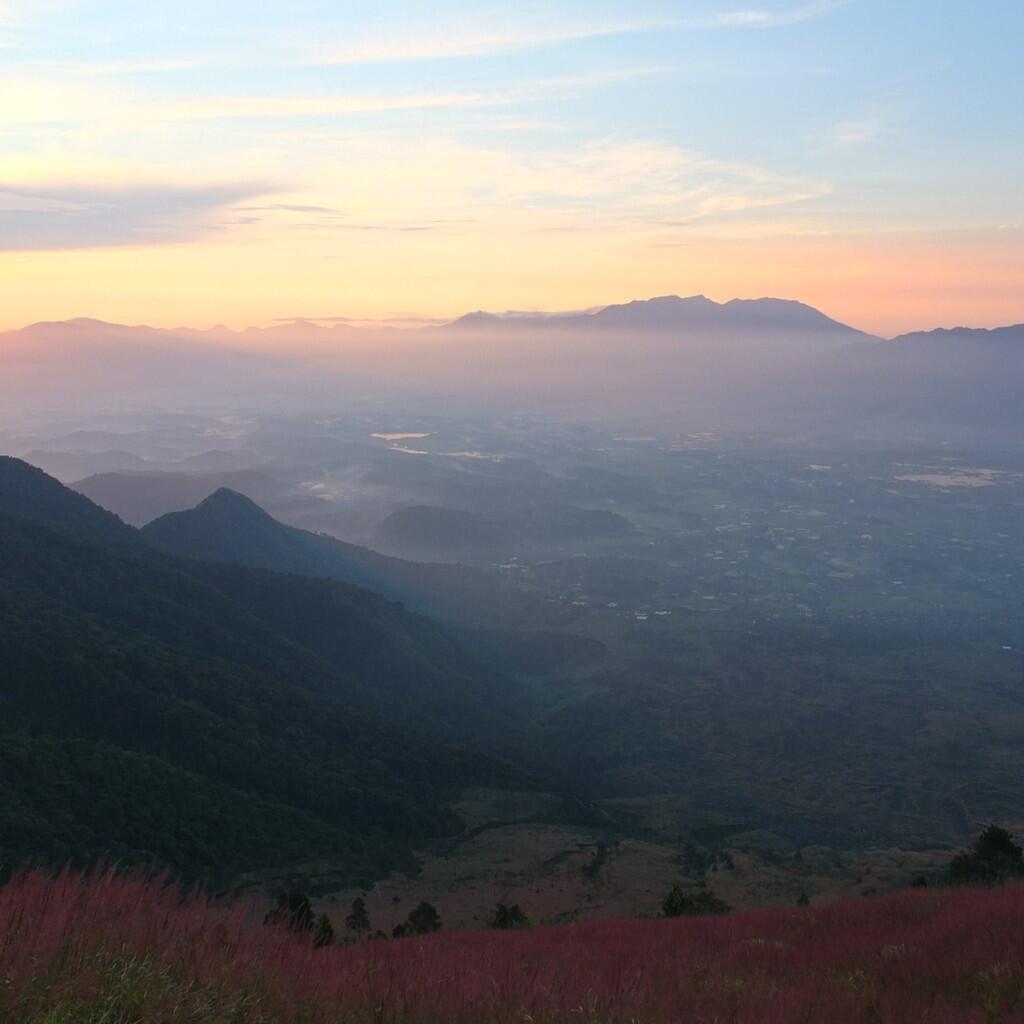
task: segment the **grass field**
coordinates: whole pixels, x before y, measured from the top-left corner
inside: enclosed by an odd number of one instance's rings
[[[701,919],[603,921],[510,933],[470,931],[320,949],[282,929],[264,926],[250,905],[218,906],[161,883],[106,874],[49,876],[31,872],[19,875],[0,893],[0,1019],[7,1024],[492,1024],[713,1022],[720,1024],[971,1022],[1001,1024],[1024,1021],[1024,886],[997,890],[919,890],[798,910],[775,910]]]

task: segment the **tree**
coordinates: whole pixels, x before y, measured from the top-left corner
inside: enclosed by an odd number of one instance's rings
[[[315,929],[314,940],[314,948],[321,948],[327,947],[333,944],[335,938],[335,934],[333,926],[328,916],[321,914],[317,920]]]
[[[801,892],[798,897],[796,902],[798,907],[804,907],[809,906],[810,902],[810,898],[806,892]]]
[[[355,932],[358,938],[370,932],[371,924],[365,900],[361,897],[357,897],[352,903],[350,911],[345,920],[346,929]]]
[[[264,924],[282,925],[295,932],[313,931],[315,924],[315,917],[308,897],[300,891],[293,889],[289,889],[278,893],[276,897],[276,907],[268,913],[264,919]]]
[[[441,930],[442,922],[437,910],[430,903],[421,902],[409,915],[405,924],[405,934],[416,935],[423,935]]]
[[[495,929],[504,930],[511,930],[529,927],[530,922],[527,916],[517,904],[509,906],[499,902],[488,919],[488,926]]]
[[[668,918],[684,916],[699,916],[729,913],[732,908],[728,903],[715,896],[709,889],[701,888],[688,892],[677,881],[662,903],[662,915]]]
[[[983,831],[970,850],[957,855],[950,863],[950,877],[953,884],[998,885],[1016,877],[1024,876],[1024,850],[1014,842],[1010,832],[993,824]]]

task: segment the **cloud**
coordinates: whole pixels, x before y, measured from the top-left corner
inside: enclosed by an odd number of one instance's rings
[[[482,233],[579,232],[655,232],[760,215],[773,208],[792,207],[831,193],[830,184],[810,177],[779,174],[753,164],[719,160],[659,141],[603,139],[554,151],[510,150],[437,139],[425,143],[347,142],[336,156],[323,152],[321,179],[308,181],[309,194],[294,205],[345,205],[346,214],[333,212],[316,218],[293,216],[279,209],[274,218],[286,230],[385,232],[431,231],[477,237]]]
[[[204,186],[112,186],[83,184],[39,186],[0,183],[0,251],[53,251],[118,246],[149,246],[192,240],[218,230],[218,218],[238,202],[266,193],[269,188],[243,184]]]
[[[880,115],[876,115],[855,119],[844,120],[833,127],[830,140],[836,145],[842,147],[851,147],[871,143],[886,135],[890,128],[888,118]]]
[[[312,119],[337,116],[443,110],[482,110],[550,100],[668,71],[665,67],[635,67],[539,79],[473,91],[361,92],[288,95],[208,95],[192,98],[166,99],[126,90],[97,88],[90,77],[71,88],[54,77],[37,74],[0,80],[0,127],[39,132],[78,128],[94,136],[105,132],[122,136],[131,130],[153,134],[161,124],[226,120]]]
[[[710,17],[703,22],[704,27],[717,28],[771,28],[795,24],[817,18],[848,5],[853,0],[815,0],[798,6],[779,10],[758,8],[734,10]],[[700,23],[691,23],[695,28]]]
[[[416,62],[486,56],[532,50],[589,40],[667,30],[767,28],[794,24],[822,16],[847,4],[853,0],[813,0],[798,6],[778,10],[758,8],[733,10],[701,17],[640,19],[582,24],[542,25],[524,25],[497,30],[488,26],[466,26],[459,31],[446,24],[443,32],[432,26],[420,26],[416,32],[384,38],[378,35],[315,50],[309,58],[309,63],[327,65],[351,65]]]
[[[193,70],[209,67],[218,62],[208,57],[197,56],[105,61],[30,61],[28,66],[41,69],[50,74],[66,74],[82,76],[95,76],[168,73]]]
[[[214,96],[148,105],[145,112],[151,119],[178,120],[277,118],[292,118],[447,109],[480,109],[543,100],[662,73],[671,69],[651,66],[594,72],[539,79],[526,84],[485,90],[400,93],[328,94],[297,96]]]
[[[393,37],[389,39],[370,38],[319,51],[310,58],[310,63],[334,65],[412,62],[491,55],[536,49],[565,43],[605,37],[638,33],[665,27],[672,22],[648,20],[606,24],[516,28],[497,31],[486,29],[436,32],[428,30],[408,36]]]

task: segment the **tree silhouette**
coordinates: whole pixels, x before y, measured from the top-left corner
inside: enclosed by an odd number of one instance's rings
[[[993,824],[985,829],[975,842],[971,850],[957,855],[950,864],[950,879],[955,884],[997,885],[1017,877],[1024,876],[1024,853],[1021,846],[1017,845],[1008,831]]]
[[[402,934],[415,935],[423,935],[441,930],[442,922],[437,910],[431,904],[424,901],[411,911],[404,926],[398,926],[404,928]]]
[[[517,903],[509,906],[499,902],[488,919],[488,926],[495,929],[504,930],[511,930],[528,927],[530,923],[528,918]]]
[[[361,897],[357,897],[352,903],[350,912],[345,919],[346,929],[355,932],[358,937],[370,932],[371,924],[365,900]]]

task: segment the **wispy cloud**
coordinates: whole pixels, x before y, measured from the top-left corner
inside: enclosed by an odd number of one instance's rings
[[[795,24],[820,17],[849,4],[853,0],[816,0],[798,6],[775,10],[760,8],[740,9],[722,13],[705,20],[703,24],[708,27],[729,28],[769,28]],[[695,27],[701,22],[690,23]]]
[[[494,55],[546,48],[569,43],[667,30],[768,28],[794,24],[822,16],[847,4],[853,0],[813,0],[797,6],[779,9],[763,8],[738,9],[700,17],[632,19],[618,21],[553,25],[525,25],[499,30],[470,26],[458,30],[447,24],[442,32],[432,26],[420,26],[417,32],[384,38],[375,36],[317,49],[309,58],[310,64],[349,65],[418,62]]]
[[[469,91],[429,91],[393,94],[377,93],[326,94],[297,96],[213,96],[147,105],[147,117],[171,120],[228,119],[308,117],[351,114],[450,109],[473,109],[505,106],[587,90],[662,73],[670,69],[662,67],[640,67],[539,79],[520,85]]]
[[[624,232],[669,230],[796,205],[831,193],[828,182],[780,174],[756,165],[718,160],[663,142],[607,139],[555,151],[511,151],[438,140],[426,143],[348,145],[336,161],[325,156],[323,181],[308,183],[309,202],[329,209],[320,215],[293,213],[288,207],[306,204],[290,198],[265,214],[285,229],[348,232],[442,232],[467,236],[498,232]],[[332,195],[347,211],[329,210]]]
[[[317,64],[369,64],[424,61],[500,54],[604,37],[638,33],[665,26],[666,22],[649,20],[624,22],[615,24],[579,25],[509,29],[502,31],[464,30],[460,33],[429,31],[387,39],[366,39],[331,48],[326,48],[312,55],[311,62]]]
[[[907,99],[895,91],[886,95],[876,97],[874,101],[866,105],[853,116],[842,120],[833,125],[828,135],[828,140],[833,146],[848,148],[868,145],[893,135],[897,125],[907,114]]]
[[[187,98],[159,98],[140,91],[96,87],[92,78],[71,89],[51,76],[37,74],[10,77],[0,82],[0,128],[25,130],[84,130],[93,138],[106,132],[122,135],[130,131],[151,134],[160,130],[161,123],[218,120],[312,119],[336,116],[424,111],[496,109],[574,95],[669,70],[661,67],[639,67],[538,79],[477,90],[451,90],[396,92],[381,91],[299,94],[205,95]]]
[[[51,251],[118,246],[149,246],[191,240],[216,231],[220,217],[237,203],[267,192],[267,187],[248,184],[216,185],[204,187],[167,185],[139,186],[115,186],[88,184],[37,186],[0,183],[0,251]]]
[[[853,119],[840,122],[832,129],[831,140],[836,146],[849,147],[867,144],[875,141],[886,134],[888,127],[884,119],[877,117],[868,117],[860,119]]]
[[[76,60],[72,61],[33,61],[26,65],[53,74],[61,74],[91,77],[104,76],[169,73],[195,70],[201,68],[208,67],[217,62],[208,57],[198,55],[175,57],[105,61]]]

